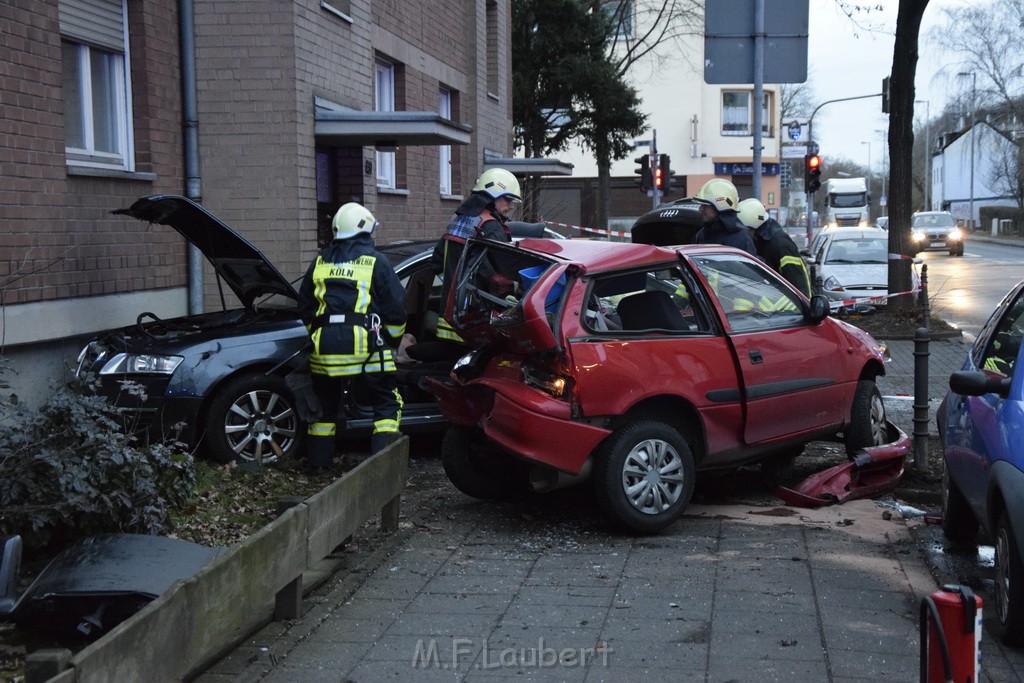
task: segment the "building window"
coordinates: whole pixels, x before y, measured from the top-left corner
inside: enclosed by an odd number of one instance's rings
[[[635,39],[635,4],[634,0],[609,0],[602,3],[601,8],[615,30],[613,35],[615,39],[630,40]]]
[[[487,72],[487,94],[497,97],[499,93],[499,61],[498,52],[500,43],[499,39],[498,14],[498,6],[496,0],[488,0],[486,4],[486,34],[487,40],[486,44]]]
[[[350,0],[330,0],[329,2],[325,0],[321,0],[320,4],[321,8],[347,21],[351,21]]]
[[[453,193],[452,188],[452,150],[450,145],[441,145],[439,148],[440,165],[439,170],[439,186],[441,195],[450,195]],[[439,92],[439,104],[438,111],[439,115],[447,119],[452,120],[452,92],[443,88]]]
[[[752,91],[730,91],[722,92],[722,136],[751,136],[753,128],[753,119],[751,107]],[[772,128],[771,108],[772,92],[764,91],[763,96],[762,121],[762,134],[770,137]]]
[[[375,65],[375,110],[381,112],[395,112],[395,69],[393,64],[381,61],[377,61]],[[392,151],[378,151],[376,152],[377,186],[386,189],[396,189],[396,153]]]
[[[134,170],[131,116],[130,80],[128,72],[126,11],[123,0],[62,0],[60,4],[60,27],[62,38],[63,95],[65,107],[66,154],[68,165]]]

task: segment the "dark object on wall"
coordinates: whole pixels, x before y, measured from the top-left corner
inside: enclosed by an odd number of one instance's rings
[[[165,591],[176,581],[192,576],[224,550],[166,537],[130,534],[111,534],[87,538],[66,549],[51,561],[24,593],[14,601],[14,594],[20,562],[21,538],[15,535],[4,540],[0,575],[0,620],[12,621],[22,628],[64,637],[75,637],[94,640],[134,614]]]

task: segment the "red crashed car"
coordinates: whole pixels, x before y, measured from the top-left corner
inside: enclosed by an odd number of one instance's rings
[[[442,460],[449,479],[464,493],[482,499],[502,498],[526,489],[544,490],[590,477],[598,500],[610,517],[635,532],[652,533],[679,519],[691,499],[696,472],[795,457],[808,441],[843,437],[849,454],[889,440],[883,404],[874,379],[884,373],[883,350],[867,333],[828,316],[828,301],[819,295],[809,301],[763,263],[741,251],[718,245],[659,246],[591,241],[527,240],[512,245],[471,239],[459,268],[449,318],[472,350],[456,363],[450,377],[426,381],[452,425],[442,443]]]

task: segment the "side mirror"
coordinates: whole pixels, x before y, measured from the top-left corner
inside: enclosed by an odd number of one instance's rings
[[[809,302],[807,316],[815,325],[825,319],[830,314],[830,306],[828,298],[825,295],[817,294],[811,297]]]
[[[1005,378],[991,377],[983,371],[957,371],[950,376],[949,385],[953,392],[961,395],[972,396],[980,396],[990,393],[995,393],[1004,399],[1008,397],[1012,378]]]

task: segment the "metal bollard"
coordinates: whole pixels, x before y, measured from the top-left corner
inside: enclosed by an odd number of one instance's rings
[[[928,264],[922,264],[920,279],[921,283],[919,304],[922,310],[922,326],[930,331],[930,305],[928,293],[928,277],[927,273],[928,269]]]
[[[926,471],[928,467],[928,432],[929,414],[928,381],[928,367],[930,332],[926,327],[920,327],[915,331],[914,342],[914,385],[915,389],[913,411],[914,467],[920,471]]]

